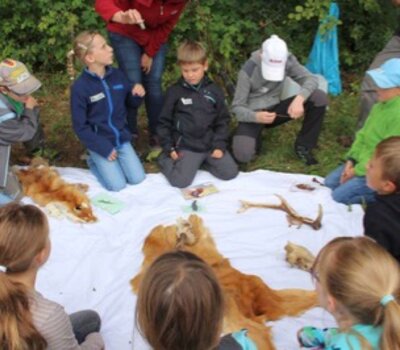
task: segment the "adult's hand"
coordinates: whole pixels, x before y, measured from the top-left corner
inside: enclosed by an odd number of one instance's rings
[[[343,184],[355,176],[355,172],[353,162],[349,160],[347,161],[346,161],[344,169],[341,175],[340,182],[342,184]]]
[[[144,22],[144,21],[140,13],[140,12],[135,9],[130,9],[126,11],[119,11],[114,14],[111,20],[118,23],[125,24],[139,24]]]
[[[297,119],[303,116],[304,114],[304,99],[301,95],[297,95],[293,100],[289,106],[287,111],[289,116],[294,119]]]
[[[142,71],[146,74],[148,74],[150,72],[153,60],[153,58],[149,56],[145,53],[143,53],[141,57],[141,63]]]
[[[259,111],[257,112],[256,113],[256,120],[258,123],[265,124],[272,124],[274,121],[276,117],[276,113],[274,112],[263,111]]]

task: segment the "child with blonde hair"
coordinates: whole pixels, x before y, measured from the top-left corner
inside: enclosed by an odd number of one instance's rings
[[[220,339],[224,310],[223,292],[213,271],[203,260],[190,252],[174,251],[163,254],[155,260],[145,273],[139,289],[136,312],[136,322],[140,331],[154,350],[256,350],[256,346],[246,334],[245,330],[226,335]]]
[[[50,254],[49,228],[46,216],[41,210],[32,205],[23,205],[15,203],[10,203],[0,209],[0,348],[7,350],[33,349],[38,350],[46,349],[51,350],[67,349],[71,350],[86,349],[99,350],[105,347],[100,333],[100,318],[96,312],[88,310],[75,313],[68,316],[60,305],[45,298],[35,290],[35,283],[38,271],[46,262]]]
[[[160,144],[163,150],[159,158],[160,170],[172,186],[181,188],[189,186],[192,182],[198,170],[202,167],[218,178],[224,180],[230,180],[238,175],[238,167],[227,149],[227,145],[229,134],[230,115],[225,103],[225,98],[222,91],[207,75],[208,66],[207,53],[203,45],[197,42],[186,41],[179,46],[177,52],[177,57],[182,76],[178,81],[167,90],[162,110],[159,118],[158,133]]]
[[[398,301],[400,290],[400,268],[396,260],[379,245],[367,237],[341,237],[331,241],[321,250],[316,259],[312,268],[312,275],[314,279],[321,306],[331,313],[337,321],[338,328],[319,329],[312,327],[302,328],[298,333],[299,341],[302,347],[335,350],[356,350],[360,349],[383,350],[393,350],[400,349],[400,307]]]
[[[90,169],[104,187],[111,191],[119,191],[129,184],[137,184],[143,181],[145,177],[144,169],[130,142],[132,137],[127,125],[127,99],[136,100],[140,104],[140,99],[145,93],[141,84],[132,85],[121,71],[111,66],[113,62],[113,50],[99,33],[86,31],[77,36],[74,42],[73,54],[80,59],[86,67],[71,87],[71,104],[72,122],[75,133],[88,150],[89,154],[88,163]]]
[[[378,145],[373,156],[367,166],[366,180],[369,187],[376,192],[376,201],[368,204],[364,218],[364,233],[374,239],[394,256],[400,263],[400,161],[400,136],[394,136],[381,141]]]

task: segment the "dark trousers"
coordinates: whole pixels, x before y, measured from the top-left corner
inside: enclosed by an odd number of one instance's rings
[[[100,316],[95,311],[91,310],[85,310],[76,312],[69,315],[73,330],[78,343],[79,344],[83,343],[88,335],[92,333],[100,331],[101,323]]]
[[[234,160],[228,151],[225,151],[223,157],[219,159],[212,158],[209,152],[202,153],[198,152],[194,152],[186,150],[182,150],[178,159],[174,161],[170,156],[164,153],[161,154],[158,160],[160,170],[172,186],[182,188],[190,186],[198,170],[202,167],[216,177],[223,180],[228,180],[232,179],[238,175],[238,167]]]
[[[278,104],[267,109],[270,112],[274,112],[278,114],[273,123],[269,124],[251,123],[246,123],[240,122],[233,138],[232,149],[235,159],[240,162],[245,163],[250,161],[261,147],[262,137],[262,130],[265,128],[273,128],[292,120],[288,115],[287,111],[289,106],[295,97],[291,97],[282,101]],[[327,97],[325,93],[317,89],[304,104],[305,113],[301,130],[297,136],[295,143],[296,146],[303,146],[309,149],[314,148],[317,144],[318,139],[321,129],[327,103]]]

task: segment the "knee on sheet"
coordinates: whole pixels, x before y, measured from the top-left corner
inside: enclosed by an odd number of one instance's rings
[[[250,162],[256,153],[256,139],[248,136],[242,135],[234,136],[232,146],[232,152],[236,160],[241,163],[246,163]]]

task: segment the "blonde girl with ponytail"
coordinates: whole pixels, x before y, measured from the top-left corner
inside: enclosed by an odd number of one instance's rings
[[[84,31],[75,38],[73,50],[68,53],[68,69],[70,76],[74,76],[73,60],[76,56],[85,67],[82,72],[72,85],[71,90],[71,112],[73,128],[77,136],[89,152],[87,162],[90,169],[103,187],[110,191],[120,191],[128,185],[136,185],[143,181],[145,177],[144,169],[136,152],[131,144],[132,136],[127,124],[127,104],[134,104],[139,105],[145,93],[142,84],[132,84],[121,70],[112,66],[113,62],[113,50],[107,43],[106,39],[97,32]]]
[[[299,343],[304,347],[318,347],[322,349],[341,350],[400,350],[400,308],[399,304],[400,280],[400,269],[396,260],[383,248],[374,241],[366,237],[343,237],[335,239],[326,245],[319,253],[312,269],[312,275],[314,279],[321,306],[331,313],[337,321],[338,328],[321,330],[313,327],[305,327],[298,332]]]
[[[104,348],[104,343],[99,333],[100,325],[100,317],[93,311],[82,311],[68,316],[60,305],[46,299],[35,290],[35,283],[38,270],[47,260],[50,254],[49,229],[47,219],[43,212],[35,206],[12,203],[0,208],[0,350],[34,350],[49,349],[53,350],[70,349],[88,349],[99,350]]]

